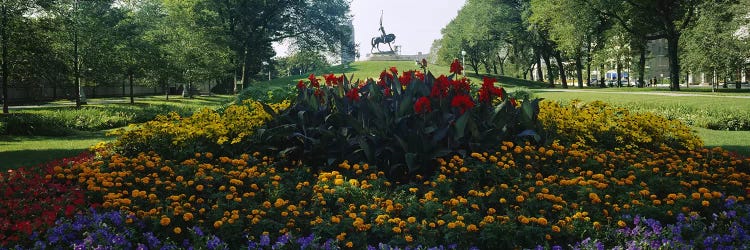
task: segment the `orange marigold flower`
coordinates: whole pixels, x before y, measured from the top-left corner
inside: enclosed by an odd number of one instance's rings
[[[521,195],[519,195],[516,197],[516,201],[520,203],[521,202],[522,202],[526,199]]]
[[[171,223],[171,219],[168,217],[163,217],[162,219],[161,217],[160,223],[162,226],[166,226],[170,224]]]

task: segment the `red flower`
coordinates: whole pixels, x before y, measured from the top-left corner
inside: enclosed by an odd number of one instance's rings
[[[324,78],[326,82],[326,85],[329,86],[334,85],[332,86],[338,85],[338,78],[333,74],[327,74],[329,75],[324,75]]]
[[[315,76],[314,74],[309,74],[311,75],[307,78],[310,80],[312,88],[313,87],[318,88],[320,86],[318,80]]]
[[[390,88],[385,88],[384,91],[384,95],[387,96],[391,96],[392,94],[392,92]]]
[[[421,97],[415,102],[414,107],[414,109],[415,113],[419,114],[432,111],[430,100],[426,97]]]
[[[464,68],[458,60],[459,59],[454,59],[454,60],[451,64],[450,69],[450,73],[461,74]]]
[[[410,83],[412,79],[412,75],[413,71],[404,71],[406,72],[402,72],[402,76],[400,78],[399,76],[399,81],[402,86],[408,86]]]
[[[461,95],[457,95],[453,98],[451,102],[451,106],[459,109],[459,114],[461,114],[465,113],[465,111],[474,107],[474,103],[468,95],[462,94]]]
[[[320,89],[321,88],[316,88],[314,92],[314,94],[316,97],[320,97],[324,94],[323,93]]]
[[[353,88],[347,92],[346,95],[347,98],[353,101],[358,101],[360,98],[358,91],[359,89],[357,88]]]
[[[306,86],[304,82],[302,81],[304,80],[299,80],[298,85],[297,83],[297,88],[300,90],[302,90],[306,88]]]
[[[419,71],[416,71],[415,73],[415,77],[419,78],[422,82],[423,81],[425,80],[425,76],[423,72]]]
[[[396,67],[390,67],[389,69],[391,73],[395,74],[393,75],[398,75],[398,71]]]
[[[393,75],[389,74],[387,71],[383,70],[380,75],[380,80],[383,81],[387,81],[385,80],[392,81],[393,79]]]
[[[456,81],[455,80],[450,82],[451,85],[453,90],[458,93],[468,93],[470,89],[470,88],[469,84],[466,78],[463,78]]]
[[[432,87],[430,96],[433,97],[442,98],[447,96],[448,94],[448,88],[450,85],[448,78],[443,75],[442,75],[436,79]]]
[[[482,86],[479,90],[479,101],[483,103],[489,103],[492,101],[492,97],[495,96],[499,96],[502,100],[504,97],[502,88],[498,88],[494,86],[494,84],[497,80],[494,78],[490,78],[484,77]]]
[[[512,106],[515,106],[513,107],[517,106],[517,102],[516,102],[515,98],[510,98],[510,103],[511,101]]]

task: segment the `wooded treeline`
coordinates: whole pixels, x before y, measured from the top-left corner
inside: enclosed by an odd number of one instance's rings
[[[128,83],[167,88],[174,83],[188,84],[212,80],[232,91],[234,83],[247,82],[259,73],[275,54],[272,44],[286,39],[296,47],[317,50],[337,51],[350,34],[349,21],[349,2],[344,0],[309,1],[298,0],[3,0],[0,12],[0,40],[2,47],[2,76],[3,100],[8,100],[8,87],[28,87],[40,85],[55,89],[55,93],[73,89],[83,80],[87,86]],[[7,102],[3,102],[3,112],[7,114]]]
[[[461,56],[461,51],[466,51],[466,67],[478,74],[482,70],[487,73],[503,74],[523,78],[538,76],[535,80],[553,82],[559,78],[563,87],[568,87],[567,79],[575,79],[578,88],[598,80],[591,78],[591,70],[617,69],[618,84],[624,65],[630,64],[640,86],[644,86],[645,61],[650,55],[647,44],[656,40],[666,41],[670,85],[672,90],[678,90],[688,71],[715,73],[719,79],[729,80],[739,72],[746,71],[750,62],[750,39],[747,34],[750,23],[750,1],[746,0],[468,0],[455,19],[443,29],[443,36],[439,44],[439,59],[443,64]],[[599,84],[604,84],[604,75],[600,74]],[[544,69],[534,65],[547,65]]]

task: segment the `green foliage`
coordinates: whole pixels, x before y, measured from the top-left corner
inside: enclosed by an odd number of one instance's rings
[[[379,80],[354,83],[344,76],[325,75],[326,84],[322,85],[314,75],[310,75],[310,86],[301,81],[298,85],[299,94],[294,105],[276,117],[257,133],[260,141],[284,155],[299,158],[314,166],[329,166],[342,160],[354,162],[370,162],[384,169],[390,177],[400,181],[406,181],[418,175],[431,175],[436,168],[434,158],[456,154],[462,154],[474,150],[490,150],[503,140],[521,140],[538,137],[535,132],[537,128],[538,100],[525,100],[519,104],[502,89],[494,86],[494,79],[486,79],[479,91],[479,101],[471,98],[470,87],[465,78],[455,79],[457,75],[435,77],[429,73],[425,75],[418,71],[405,71],[400,78],[396,69],[391,67],[390,73],[383,71]]]

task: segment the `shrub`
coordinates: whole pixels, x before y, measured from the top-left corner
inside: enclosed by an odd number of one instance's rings
[[[12,135],[31,135],[54,136],[62,136],[75,134],[75,130],[67,126],[66,122],[58,117],[53,116],[49,116],[31,113],[13,113],[2,116],[2,122],[6,124],[5,133]]]
[[[702,141],[693,133],[691,128],[679,121],[667,119],[651,113],[631,113],[628,109],[612,107],[602,102],[597,101],[589,103],[575,101],[566,106],[555,102],[542,102],[539,118],[549,137],[559,140],[565,144],[579,143],[592,147],[605,149],[624,148],[644,148],[654,150],[660,149],[662,145],[677,149],[697,149],[703,146]]]
[[[258,101],[245,101],[243,105],[230,105],[222,113],[206,108],[197,112],[191,116],[185,117],[173,112],[168,115],[158,115],[156,119],[139,125],[131,125],[130,129],[121,129],[111,133],[120,137],[113,144],[124,154],[134,156],[142,152],[153,151],[168,159],[179,160],[187,158],[195,152],[235,153],[244,152],[250,147],[249,136],[253,134],[255,129],[271,118]],[[265,105],[273,112],[277,112],[289,106],[289,101],[278,104]]]
[[[384,169],[390,177],[405,181],[419,174],[430,176],[436,168],[435,158],[455,154],[465,154],[474,150],[488,150],[497,146],[502,139],[520,141],[536,137],[538,105],[538,100],[518,101],[508,96],[504,89],[495,86],[495,80],[486,78],[475,99],[466,78],[457,79],[457,74],[435,78],[429,73],[425,75],[418,71],[405,71],[400,77],[396,68],[391,67],[390,72],[383,71],[378,81],[369,78],[366,82],[351,82],[344,76],[325,75],[325,85],[321,84],[313,74],[309,76],[309,86],[302,81],[298,82],[298,94],[295,104],[269,122],[267,128],[259,131],[259,140],[272,147],[281,149],[282,155],[291,155],[312,166],[330,166],[343,160],[354,162],[370,162]],[[453,67],[460,66],[456,60]]]

